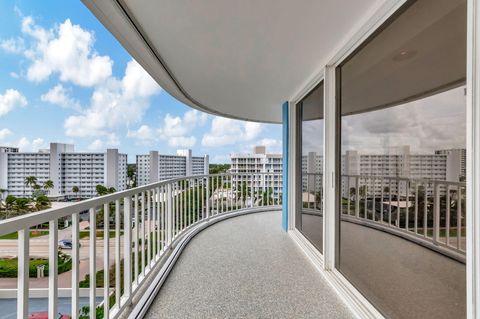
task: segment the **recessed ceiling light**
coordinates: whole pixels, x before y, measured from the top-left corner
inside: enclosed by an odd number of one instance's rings
[[[415,56],[417,52],[413,50],[402,50],[393,57],[393,60],[396,61],[402,61],[407,60]]]

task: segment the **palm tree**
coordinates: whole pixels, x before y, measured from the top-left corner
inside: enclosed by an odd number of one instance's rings
[[[26,187],[29,187],[34,188],[37,183],[37,178],[34,176],[26,176],[25,179],[24,183]],[[25,189],[24,192],[25,194]]]
[[[260,200],[263,206],[264,205],[272,205],[274,201],[273,196],[273,189],[271,188],[267,188],[266,190],[262,191],[260,191]]]
[[[72,188],[72,192],[76,194],[77,198],[78,201],[78,194],[80,191],[79,187],[77,186],[73,186]]]
[[[43,185],[44,190],[47,191],[48,194],[49,190],[54,188],[54,184],[52,180],[47,180]]]

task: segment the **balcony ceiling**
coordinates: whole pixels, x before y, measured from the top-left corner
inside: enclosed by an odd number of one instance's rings
[[[195,1],[167,0],[163,1],[143,0],[82,0],[128,51],[152,76],[164,89],[181,101],[197,109],[234,118],[266,122],[281,122],[280,106],[284,101],[292,99],[301,89],[323,66],[335,52],[358,28],[364,19],[372,14],[384,1],[374,0],[353,1],[347,0],[263,0],[227,1],[223,0]]]

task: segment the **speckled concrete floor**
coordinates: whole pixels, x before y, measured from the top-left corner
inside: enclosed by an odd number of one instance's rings
[[[149,311],[146,318],[354,318],[350,312],[285,232],[281,230],[281,216],[279,212],[268,212],[237,217],[219,223],[210,227],[195,237],[189,244],[179,259]]]

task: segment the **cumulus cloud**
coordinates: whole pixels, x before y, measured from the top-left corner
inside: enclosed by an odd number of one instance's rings
[[[8,89],[3,93],[5,94],[0,94],[0,117],[8,113],[17,107],[25,107],[27,104],[27,100],[25,96],[23,95],[18,91],[14,89]]]
[[[20,150],[21,151],[27,151],[36,152],[40,149],[48,148],[47,144],[45,142],[42,138],[38,138],[34,139],[31,141],[25,137],[21,137],[15,144]]]
[[[104,144],[102,140],[98,139],[97,139],[92,142],[92,143],[87,146],[88,150],[93,151],[98,151],[103,149],[104,148]]]
[[[206,122],[208,118],[207,114],[195,110],[191,110],[184,113],[183,116],[172,116],[171,114],[167,114],[164,118],[162,126],[158,128],[152,128],[147,125],[143,125],[136,130],[129,130],[126,137],[128,137],[137,139],[141,144],[150,145],[154,142],[162,140],[167,142],[170,147],[192,147],[196,144],[197,138],[191,134],[196,127],[203,126]]]
[[[0,130],[0,141],[2,141],[9,136],[13,134],[9,129],[5,128],[1,129]]]
[[[25,44],[23,39],[21,38],[11,38],[9,39],[1,40],[0,43],[0,48],[5,51],[9,53],[16,53],[14,54],[22,53],[25,49]]]
[[[113,61],[107,56],[102,56],[93,50],[93,46],[95,39],[93,32],[82,29],[79,25],[75,25],[68,19],[61,24],[50,29],[46,29],[36,25],[33,17],[27,16],[22,19],[22,32],[33,39],[33,45],[25,51],[25,56],[32,62],[27,71],[27,78],[32,81],[38,82],[48,79],[51,74],[58,73],[60,80],[65,82],[69,81],[77,85],[88,87],[96,85],[103,82],[111,76]]]
[[[155,129],[153,129],[147,125],[142,125],[136,130],[128,130],[127,134],[127,138],[128,137],[136,139],[145,145],[149,145],[158,138],[158,134],[156,134]]]
[[[79,102],[69,96],[69,91],[64,88],[62,84],[58,84],[51,89],[46,93],[41,96],[41,101],[46,102],[66,108],[71,108],[78,111],[81,111],[81,107]]]
[[[95,136],[106,135],[114,129],[121,125],[127,126],[140,121],[149,105],[149,97],[160,92],[160,87],[140,65],[132,59],[127,66],[125,74],[121,80],[111,77],[103,83],[95,88],[90,101],[90,106],[79,115],[69,116],[64,123],[65,132],[67,136],[78,137]],[[132,90],[137,84],[143,88],[137,91]]]
[[[210,132],[206,133],[203,137],[202,141],[202,145],[208,147],[218,147],[228,145],[233,145],[237,143],[250,141],[258,137],[258,136],[263,130],[263,125],[259,123],[241,121],[220,117],[215,117],[212,121]]]
[[[464,93],[464,87],[460,87],[416,101],[378,111],[347,116],[342,119],[342,150],[357,150],[361,153],[385,153],[394,152],[396,148],[406,145],[410,146],[412,153],[431,153],[436,149],[457,148],[465,148],[466,126],[466,103]]]

